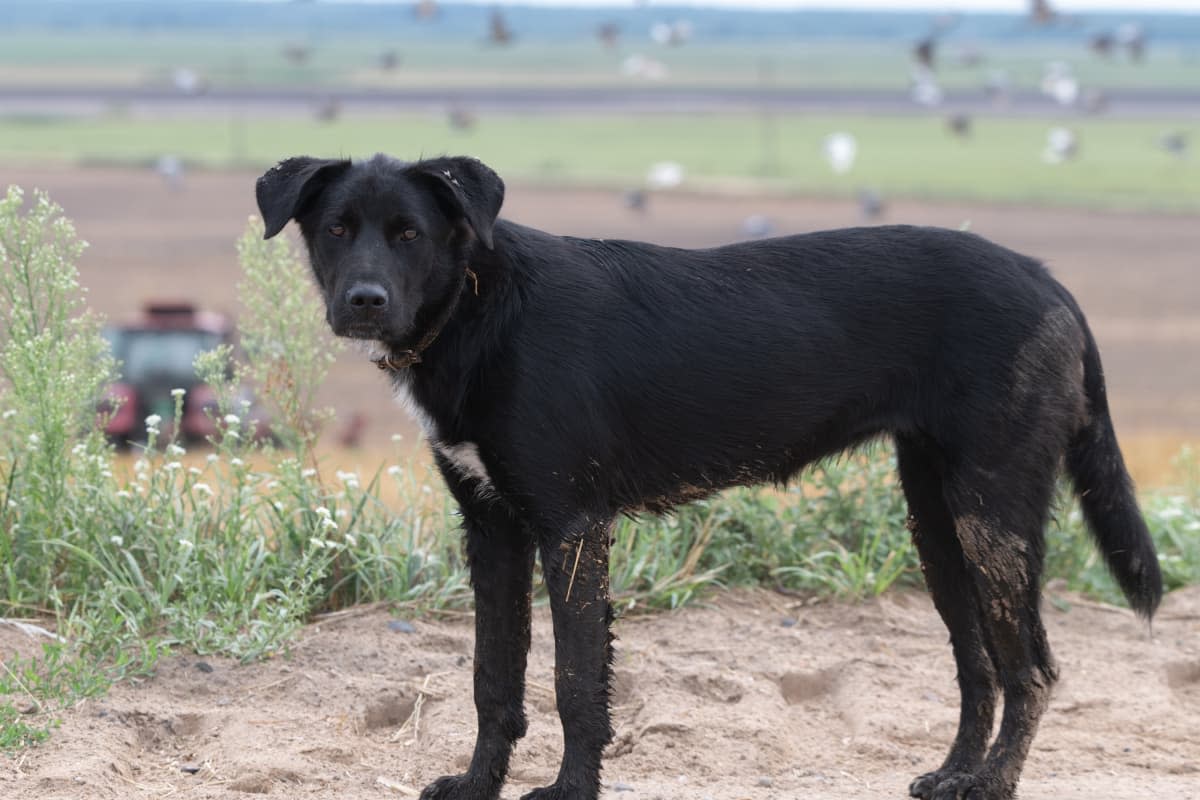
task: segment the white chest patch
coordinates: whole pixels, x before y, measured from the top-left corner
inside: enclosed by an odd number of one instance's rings
[[[431,443],[434,449],[449,461],[455,470],[465,477],[476,478],[480,483],[477,491],[483,496],[492,493],[494,489],[491,479],[480,457],[477,445],[472,442],[462,442],[452,445],[447,445],[440,442],[436,422],[428,412],[413,397],[406,375],[396,382],[395,396],[397,401],[418,424],[427,440]],[[382,345],[376,345],[379,351],[383,350]]]
[[[486,468],[481,460],[477,446],[471,442],[462,442],[454,445],[435,444],[436,448],[453,466],[462,475],[478,479],[482,484],[481,488],[491,489],[491,480]]]
[[[433,419],[415,399],[412,395],[407,380],[401,380],[397,385],[395,397],[397,401],[418,424],[426,438],[434,443],[438,437],[437,426]]]

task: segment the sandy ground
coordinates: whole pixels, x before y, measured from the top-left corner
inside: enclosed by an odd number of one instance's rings
[[[614,706],[616,737],[606,760],[603,798],[626,800],[745,800],[901,798],[911,777],[939,763],[954,734],[958,697],[946,634],[924,593],[897,593],[862,605],[809,604],[763,591],[722,594],[708,607],[619,621]],[[413,632],[392,631],[385,609],[358,609],[307,627],[289,654],[252,666],[186,655],[170,659],[154,678],[139,686],[121,686],[68,712],[48,744],[0,760],[0,795],[12,800],[106,798],[238,798],[257,793],[293,798],[404,798],[444,772],[464,769],[473,741],[472,624],[468,616],[412,621]],[[1128,612],[1051,591],[1044,613],[1062,674],[1027,767],[1020,794],[1023,800],[1118,800],[1200,797],[1200,587],[1168,595],[1151,634]],[[562,740],[554,709],[551,637],[546,609],[538,609],[529,674],[530,732],[517,748],[505,799],[554,779]],[[29,647],[23,636],[0,628],[0,647]]]

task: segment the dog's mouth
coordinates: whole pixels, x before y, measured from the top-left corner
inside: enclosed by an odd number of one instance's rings
[[[339,318],[336,314],[330,324],[331,329],[335,336],[342,338],[356,340],[376,340],[389,341],[401,339],[403,331],[398,331],[391,319],[385,317],[373,318],[356,318],[350,315]]]
[[[356,324],[337,326],[333,328],[333,332],[337,337],[355,340],[381,340],[387,338],[387,333],[380,325],[360,323]]]
[[[340,338],[356,340],[402,341],[412,323],[405,323],[402,315],[397,314],[367,313],[355,313],[351,310],[338,309],[329,314],[330,328],[334,335]]]

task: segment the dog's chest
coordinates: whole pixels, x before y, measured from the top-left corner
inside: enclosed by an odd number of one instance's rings
[[[436,443],[439,439],[439,434],[435,420],[429,413],[416,399],[413,393],[407,377],[401,377],[394,382],[396,400],[417,423],[428,440]]]
[[[435,419],[415,398],[408,381],[403,380],[396,383],[396,397],[398,401],[418,424],[434,449],[449,462],[453,469],[465,478],[472,478],[479,481],[481,491],[491,491],[493,486],[491,478],[480,456],[478,447],[474,442],[465,441],[452,444],[443,443]]]
[[[473,442],[461,442],[456,444],[450,445],[435,443],[434,446],[437,450],[452,466],[455,470],[465,477],[475,478],[486,488],[491,488],[491,478],[479,455],[478,447]]]

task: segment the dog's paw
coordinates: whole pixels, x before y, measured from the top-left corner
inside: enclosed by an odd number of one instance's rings
[[[492,788],[481,786],[469,773],[455,776],[443,776],[427,786],[420,795],[419,800],[493,800],[499,795],[498,788]]]
[[[942,778],[942,770],[922,774],[912,781],[909,786],[909,793],[910,797],[917,798],[921,800],[931,800],[934,791]]]
[[[520,800],[596,800],[599,793],[598,787],[590,792],[583,790],[565,787],[557,783],[546,787],[537,788],[522,796]]]
[[[1010,800],[1013,796],[1013,792],[979,774],[944,769],[918,776],[910,785],[909,790],[910,796],[924,800]]]

